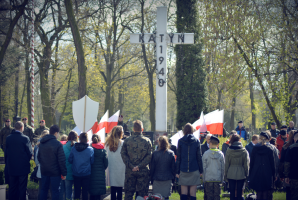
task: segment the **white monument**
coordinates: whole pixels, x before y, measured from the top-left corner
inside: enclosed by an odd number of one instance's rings
[[[194,44],[194,33],[167,33],[167,7],[157,7],[157,28],[156,33],[138,33],[130,34],[130,42],[133,44],[156,44],[157,77],[156,84],[156,132],[167,132],[167,85],[166,81],[167,75],[167,45],[172,44]]]

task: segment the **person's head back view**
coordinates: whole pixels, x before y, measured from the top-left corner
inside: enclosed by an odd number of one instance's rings
[[[168,143],[168,138],[165,136],[160,136],[158,140],[159,142],[159,151],[164,151],[164,152],[168,150],[170,146],[169,141]]]
[[[24,125],[21,121],[17,121],[15,124],[15,130],[21,132],[25,131],[24,130]]]
[[[50,131],[49,132],[50,134],[55,136],[57,139],[59,137],[59,133],[60,129],[59,129],[58,125],[54,125],[50,127]]]
[[[110,151],[116,152],[118,148],[119,143],[123,136],[123,127],[121,126],[116,126],[112,129],[111,133],[107,139],[106,144],[109,147]]]
[[[67,140],[71,142],[71,146],[73,146],[76,141],[77,143],[78,139],[78,135],[76,131],[70,131],[69,135],[68,136]]]
[[[133,127],[133,131],[135,132],[139,132],[140,134],[143,130],[143,125],[142,121],[138,120],[136,120],[135,122],[134,120]]]
[[[259,138],[259,140],[263,146],[264,145],[268,142],[269,142],[270,136],[266,130],[265,132],[261,132]]]
[[[82,143],[87,144],[88,140],[87,133],[83,132],[85,133],[81,133],[79,136],[80,143]]]
[[[99,143],[101,140],[100,136],[96,134],[92,135],[92,143],[95,144]]]
[[[188,123],[184,126],[183,131],[183,133],[184,135],[193,134],[194,130],[193,126],[189,123]]]
[[[238,134],[234,134],[231,139],[230,142],[231,145],[233,145],[233,143],[241,141],[240,140],[240,136]]]

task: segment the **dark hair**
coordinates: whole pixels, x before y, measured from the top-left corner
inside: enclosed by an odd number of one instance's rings
[[[57,131],[59,134],[59,129],[58,125],[54,125],[50,127],[50,131],[49,131],[51,135],[54,135]]]
[[[92,143],[96,144],[97,143],[101,141],[100,136],[95,134],[93,135],[92,136]]]
[[[276,138],[272,137],[274,138],[271,138],[269,142],[271,143],[269,144],[276,145]]]
[[[79,139],[81,143],[87,143],[87,133],[84,132],[79,135]]]
[[[193,134],[194,130],[193,126],[189,123],[188,123],[184,126],[183,131],[184,135],[191,134]]]
[[[290,145],[294,144],[294,136],[296,132],[296,130],[293,130],[289,132],[289,136],[288,137],[287,142],[284,146],[286,150]]]
[[[212,136],[210,139],[210,143],[214,145],[218,145],[219,143],[216,139],[212,139]]]
[[[135,132],[142,132],[143,127],[143,123],[139,120],[137,120],[133,122],[133,128]]]
[[[253,135],[252,137],[252,141],[254,141],[260,138],[259,137],[258,135]]]
[[[17,121],[15,124],[15,129],[17,130],[21,130],[24,125],[21,121]]]
[[[160,136],[159,139],[159,149],[160,151],[164,151],[168,150],[170,145],[169,146],[168,138],[165,136]]]
[[[240,140],[240,136],[238,134],[234,134],[231,139],[230,142],[230,143],[232,146],[234,142],[238,142]]]
[[[76,143],[78,139],[78,135],[76,131],[70,131],[70,132],[67,139],[69,141],[71,141],[71,146],[73,146],[75,141]]]

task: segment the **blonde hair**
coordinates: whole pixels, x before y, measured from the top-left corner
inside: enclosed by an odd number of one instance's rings
[[[260,135],[259,138],[259,140],[263,146],[264,145],[269,141],[266,137]]]
[[[108,137],[106,141],[107,146],[109,146],[110,151],[116,152],[118,148],[119,143],[123,136],[123,127],[121,126],[115,126],[112,130],[110,135]]]
[[[64,134],[60,137],[60,141],[67,141],[68,136]]]
[[[37,136],[37,140],[38,140],[49,134],[49,131],[48,130],[44,130],[38,138]],[[37,142],[37,144],[35,145],[39,146],[40,142],[41,141]]]

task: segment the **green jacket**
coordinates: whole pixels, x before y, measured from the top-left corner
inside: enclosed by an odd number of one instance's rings
[[[247,151],[242,145],[240,142],[235,142],[227,149],[225,157],[225,180],[229,179],[238,180],[246,179],[248,177],[249,169],[249,155]]]
[[[29,125],[25,124],[24,127],[24,129],[23,134],[29,137],[31,144],[33,143],[34,137],[34,129]]]
[[[146,137],[141,133],[135,132],[133,135],[128,138],[124,140],[123,146],[121,150],[121,156],[125,165],[126,165],[126,170],[130,170],[130,171],[136,166],[138,166],[140,171],[144,171],[149,170],[149,163],[151,162],[152,152],[152,145],[150,139]]]
[[[0,134],[0,145],[3,151],[5,150],[6,144],[6,137],[12,132],[13,128],[11,126],[7,127],[5,124],[5,127],[1,129]]]
[[[73,164],[69,163],[68,159],[72,148],[71,143],[69,140],[63,147],[64,152],[66,159],[66,165],[67,171],[66,180],[74,180],[73,177],[72,169],[72,165]]]
[[[91,166],[91,174],[89,184],[89,194],[94,196],[106,194],[106,188],[105,175],[105,171],[108,166],[108,162],[107,153],[105,149],[101,149],[95,148],[93,146],[94,152],[94,162]]]
[[[49,128],[45,126],[41,127],[40,125],[39,128],[36,129],[34,133],[34,138],[35,136],[34,140],[36,140],[41,134],[44,130],[49,130]]]

